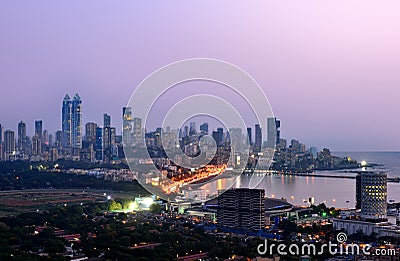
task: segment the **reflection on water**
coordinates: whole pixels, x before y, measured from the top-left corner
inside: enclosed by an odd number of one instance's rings
[[[355,179],[344,179],[320,177],[306,177],[277,175],[257,176],[253,176],[253,180],[260,184],[256,188],[264,189],[266,197],[285,198],[291,203],[298,205],[306,205],[304,201],[313,196],[315,200],[315,204],[324,203],[329,206],[344,208],[353,208],[355,205]],[[212,182],[201,187],[201,189],[205,189],[210,194],[216,194],[219,188],[224,188],[232,182],[232,178],[226,178]],[[393,199],[400,202],[400,184],[396,183],[388,183],[388,200]],[[247,187],[252,176],[241,176],[233,187]]]
[[[332,206],[344,208],[353,208],[355,205],[355,179],[343,179],[320,177],[304,177],[294,176],[268,175],[264,177],[260,177],[260,183],[257,188],[265,189],[267,197],[285,198],[290,202],[299,205],[305,205],[304,201],[307,201],[309,197],[314,197],[316,204],[320,203],[324,203],[328,206]],[[396,183],[388,183],[388,199],[400,200],[400,184]],[[241,179],[242,187],[246,187],[248,183],[249,177],[244,175]]]
[[[260,184],[257,187],[265,190],[267,197],[285,198],[290,202],[297,205],[305,205],[304,201],[307,201],[309,197],[314,197],[315,201],[315,204],[324,203],[328,206],[331,206],[343,208],[353,208],[355,205],[355,179],[344,179],[321,177],[304,177],[296,176],[269,175],[265,176],[256,176],[252,177]],[[231,183],[232,179],[223,179],[205,185],[201,188],[216,193],[220,187],[225,188],[226,185]],[[388,183],[388,199],[395,199],[396,201],[400,201],[400,184],[396,183]],[[236,183],[234,187],[248,187],[251,176],[242,176]]]
[[[233,187],[248,187],[249,183],[255,187],[265,189],[267,197],[285,198],[290,202],[299,205],[305,205],[304,200],[308,200],[309,197],[314,197],[316,204],[324,202],[327,206],[331,206],[345,208],[353,208],[355,205],[355,179],[334,178],[324,177],[311,177],[272,175],[266,175],[266,176],[254,174],[254,176],[241,176]],[[369,163],[376,163],[381,165],[374,168],[368,168],[368,170],[384,171],[387,172],[389,177],[396,177],[400,176],[400,152],[353,152],[335,153],[339,156],[349,156],[359,161],[364,159]],[[226,188],[233,180],[228,178],[205,185],[204,188],[211,192],[215,192],[220,188]],[[400,202],[400,184],[388,182],[388,200],[393,199]],[[327,175],[354,176],[357,174],[344,170],[337,171],[320,171],[315,174]]]

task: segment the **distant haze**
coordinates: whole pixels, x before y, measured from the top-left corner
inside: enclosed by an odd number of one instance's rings
[[[17,123],[21,120],[26,122],[29,136],[34,132],[34,119],[43,119],[43,127],[52,133],[61,128],[61,102],[67,92],[72,96],[77,92],[83,100],[83,122],[94,121],[102,125],[102,113],[112,114],[112,125],[120,127],[122,110],[135,87],[151,72],[171,62],[194,57],[206,57],[220,59],[241,67],[258,81],[269,99],[275,114],[281,121],[282,136],[288,139],[295,138],[310,146],[329,147],[333,150],[400,150],[400,1],[364,1],[240,1],[160,1],[156,3],[147,1],[50,1],[1,1],[0,9],[0,123],[4,128],[17,130]]]

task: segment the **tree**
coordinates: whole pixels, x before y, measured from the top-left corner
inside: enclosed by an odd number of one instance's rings
[[[122,210],[122,205],[119,203],[113,200],[111,200],[109,204],[108,209],[109,211]]]
[[[57,239],[48,239],[50,240],[46,240],[44,244],[45,246],[45,251],[51,254],[61,253],[65,251],[65,247],[63,242],[61,240]]]
[[[150,210],[151,212],[156,214],[161,213],[162,209],[161,205],[159,204],[154,203],[150,206]]]

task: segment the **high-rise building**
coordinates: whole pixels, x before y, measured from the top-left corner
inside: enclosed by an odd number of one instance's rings
[[[291,141],[291,145],[289,146],[290,150],[294,153],[298,153],[301,152],[301,145],[302,145],[299,140],[293,139]]]
[[[43,125],[42,120],[36,120],[35,123],[35,135],[37,135],[38,139],[42,140],[43,130],[42,132]]]
[[[143,136],[141,120],[140,118],[135,117],[133,120],[133,136],[135,145],[139,146],[143,145]]]
[[[255,124],[255,137],[254,148],[254,152],[259,152],[261,151],[262,143],[262,130],[259,124]]]
[[[51,148],[53,145],[53,136],[54,135],[50,134],[48,136],[48,144]]]
[[[82,102],[80,96],[76,93],[72,101],[72,133],[71,137],[72,141],[71,142],[72,148],[76,148],[78,149],[82,148]]]
[[[247,140],[249,145],[253,145],[252,138],[252,129],[253,128],[249,127],[247,129]]]
[[[17,140],[18,147],[18,151],[22,153],[26,153],[25,148],[26,150],[26,124],[22,121],[21,120],[18,124],[18,142]]]
[[[317,148],[315,147],[310,147],[310,153],[313,157],[315,160],[317,157]]]
[[[45,130],[43,131],[42,140],[42,144],[47,145],[49,145],[49,134],[47,130]]]
[[[131,107],[123,107],[123,143],[126,145],[131,145],[133,144],[132,121],[132,112]]]
[[[111,127],[104,127],[103,130],[103,143],[104,157],[106,157],[110,156],[111,152]]]
[[[217,219],[218,225],[227,228],[251,231],[257,231],[264,228],[265,224],[265,191],[261,189],[236,188],[238,189],[231,189],[227,190],[218,196],[218,202]]]
[[[62,148],[63,134],[61,130],[57,130],[59,131],[56,131],[55,136],[55,141],[54,146],[57,148]]]
[[[72,103],[70,98],[68,94],[67,93],[63,100],[62,107],[62,147],[65,148],[71,148],[72,144],[71,145],[72,121]]]
[[[62,106],[62,147],[65,148],[78,148],[78,149],[82,147],[82,102],[78,94],[74,95],[72,102],[68,94],[64,98]]]
[[[15,138],[15,134],[14,131],[8,130],[7,129],[4,133],[4,158],[6,161],[15,160],[16,150]]]
[[[244,136],[241,128],[230,128],[226,135],[227,136],[226,138],[227,142],[230,142],[233,149],[236,150],[240,148],[244,145],[244,140],[243,138]]]
[[[196,135],[196,127],[195,122],[190,122],[189,132],[189,136],[191,136]]]
[[[96,130],[96,134],[95,151],[95,160],[98,161],[103,161],[103,130],[101,127],[97,127]]]
[[[104,127],[111,127],[111,116],[105,113],[103,116],[103,121]]]
[[[219,128],[215,131],[213,131],[212,136],[213,137],[215,141],[217,146],[221,146],[223,144],[224,140],[223,128]]]
[[[39,156],[42,154],[42,143],[38,136],[38,135],[35,134],[32,138],[32,155]]]
[[[219,143],[219,145],[222,145],[224,141],[224,133],[223,128],[217,128]]]
[[[50,151],[50,153],[51,161],[54,162],[58,160],[58,149],[56,148],[52,148]]]
[[[103,116],[104,123],[103,132],[103,159],[105,160],[109,160],[112,158],[115,144],[115,135],[116,137],[115,128],[111,126],[111,116],[105,113]]]
[[[184,128],[184,136],[187,137],[189,136],[189,128],[190,127],[186,126]]]
[[[361,203],[361,217],[363,220],[374,221],[381,221],[387,219],[387,173],[366,172],[362,172],[359,177],[360,181],[359,196]],[[356,189],[356,195],[357,193],[357,187]]]
[[[95,144],[96,140],[96,132],[97,124],[94,122],[87,122],[85,126],[85,140],[90,144]]]
[[[280,120],[278,120],[275,118],[268,118],[267,121],[267,141],[268,147],[272,148],[276,146],[279,143],[280,139]]]
[[[200,131],[202,135],[208,135],[208,123],[204,122],[206,123],[204,123],[200,125]]]
[[[0,144],[2,144],[4,140],[3,135],[4,135],[3,131],[4,132],[2,127],[0,123]],[[0,153],[1,155],[1,150]]]
[[[111,157],[111,116],[105,113],[103,116],[103,125],[104,123],[103,132],[103,158],[104,160],[112,158]]]
[[[356,209],[361,209],[361,174],[358,174],[356,177],[356,205]]]

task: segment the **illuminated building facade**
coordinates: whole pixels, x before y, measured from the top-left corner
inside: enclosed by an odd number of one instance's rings
[[[272,148],[276,146],[279,143],[280,139],[280,121],[275,118],[268,118],[267,121],[267,137],[268,147]]]
[[[62,106],[62,147],[65,148],[78,148],[78,149],[82,148],[82,102],[80,97],[77,93],[73,98],[73,100],[71,100],[68,94],[64,98]]]
[[[254,152],[259,152],[261,151],[262,141],[262,130],[259,124],[255,124],[255,137],[254,148]]]
[[[8,130],[7,129],[4,133],[4,156],[6,161],[11,160],[15,160],[16,148],[15,138],[15,134],[14,131]]]
[[[130,147],[133,143],[132,138],[133,137],[132,130],[132,112],[131,107],[123,107],[123,141],[124,145],[129,145]]]
[[[243,230],[251,230],[256,231],[265,227],[265,191],[261,189],[235,188],[237,189],[230,189],[218,196],[218,206],[217,217],[218,225],[227,228]]]
[[[360,187],[361,213],[361,217],[363,220],[376,221],[381,221],[387,219],[387,173],[364,172],[366,173],[361,173],[359,177],[360,181]]]

